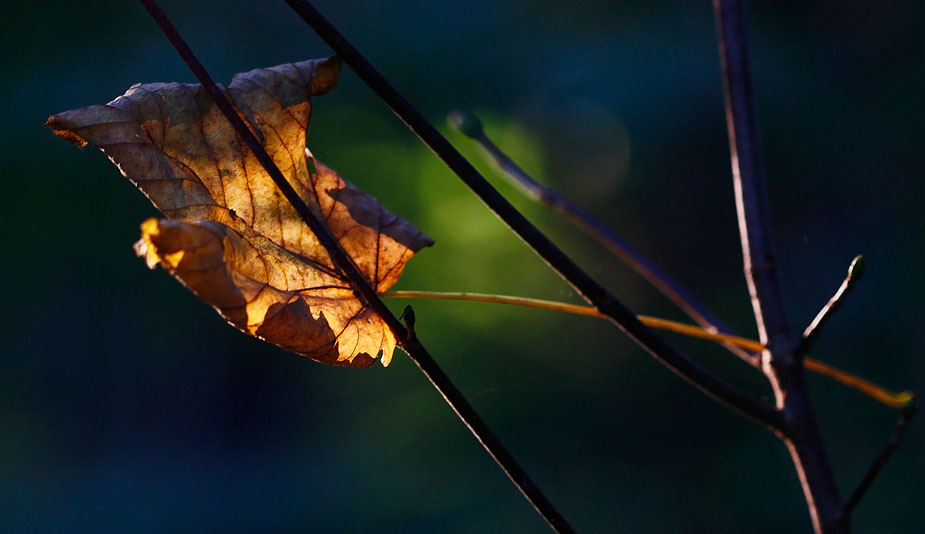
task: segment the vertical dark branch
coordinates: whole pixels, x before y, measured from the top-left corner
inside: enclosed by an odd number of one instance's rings
[[[737,209],[745,272],[757,324],[762,342],[769,348],[764,354],[764,370],[774,389],[777,402],[786,422],[781,436],[788,448],[800,479],[814,528],[817,533],[849,532],[848,522],[841,518],[841,499],[819,430],[800,362],[796,355],[796,345],[785,310],[774,250],[748,57],[744,0],[713,0],[722,68],[726,115]]]
[[[776,262],[766,198],[765,178],[754,103],[745,30],[746,26],[744,3],[740,0],[714,0],[714,8],[716,12],[726,105],[726,117],[745,272],[761,342],[772,347],[776,335],[788,342],[792,332],[786,314]]]
[[[209,93],[238,135],[242,138],[286,198],[317,237],[337,267],[343,272],[355,294],[380,316],[394,334],[399,344],[424,373],[464,423],[538,512],[556,532],[575,532],[571,526],[539,489],[480,417],[458,389],[442,371],[420,342],[409,332],[384,304],[372,286],[366,279],[327,228],[312,212],[298,195],[266,152],[262,144],[247,127],[181,36],[154,0],[140,0],[202,85]]]

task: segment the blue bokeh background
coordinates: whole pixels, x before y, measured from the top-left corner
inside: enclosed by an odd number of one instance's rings
[[[138,3],[116,2],[4,2],[2,104],[5,127],[0,129],[3,335],[0,374],[0,530],[7,532],[315,531],[320,532],[538,532],[545,527],[408,359],[398,353],[391,367],[361,370],[326,367],[282,352],[236,332],[161,270],[149,271],[131,250],[140,222],[157,213],[99,152],[67,146],[40,126],[51,113],[110,100],[134,83],[193,79]],[[445,113],[458,106],[476,110],[497,142],[539,180],[565,191],[658,261],[742,335],[756,335],[741,268],[711,7],[704,2],[321,0],[317,6],[534,222],[636,312],[683,320],[679,312],[601,247],[559,217],[518,196],[462,137],[444,126]],[[866,277],[819,341],[814,356],[896,389],[923,390],[923,144],[925,61],[920,1],[879,4],[858,1],[750,2],[752,57],[778,251],[793,328],[802,329],[837,288],[853,255],[866,254]],[[806,532],[810,523],[786,449],[772,435],[716,405],[662,368],[611,325],[592,319],[487,304],[417,301],[418,332],[433,354],[562,512],[581,532]],[[573,292],[486,210],[348,69],[335,92],[316,100],[308,138],[313,154],[437,240],[411,262],[396,289],[493,292],[578,302]],[[233,73],[331,53],[282,2],[164,1],[163,6],[218,81]],[[898,414],[826,379],[808,377],[843,492],[849,492],[884,443]],[[924,527],[925,433],[919,420],[855,514],[857,532],[918,531]],[[763,379],[712,344],[671,336],[672,343],[758,396],[770,394]]]

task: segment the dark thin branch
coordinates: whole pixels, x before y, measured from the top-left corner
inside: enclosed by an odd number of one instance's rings
[[[154,0],[140,0],[234,128],[247,145],[287,199],[323,245],[334,263],[344,274],[358,298],[380,315],[395,336],[400,347],[405,350],[501,468],[534,507],[556,532],[575,532],[570,525],[534,483],[436,363],[416,337],[410,336],[408,331],[386,306],[325,225],[318,220],[288,182],[256,138],[246,126],[169,20]]]
[[[863,256],[857,255],[850,265],[846,277],[834,295],[820,311],[811,323],[805,330],[796,350],[796,358],[801,358],[809,351],[821,332],[823,327],[834,313],[841,307],[845,298],[860,279],[864,271],[865,265]]]
[[[788,342],[791,332],[785,309],[772,238],[763,165],[758,132],[745,31],[745,9],[742,0],[714,0],[719,32],[726,101],[726,118],[729,135],[733,175],[745,271],[761,342],[773,348],[774,337],[779,337]]]
[[[849,524],[840,517],[841,498],[819,429],[800,361],[795,356],[796,345],[787,316],[774,252],[748,56],[745,4],[743,0],[713,0],[723,78],[724,97],[737,211],[746,278],[761,342],[768,348],[763,354],[764,370],[772,385],[778,406],[788,424],[781,435],[789,450],[800,479],[814,529],[818,533],[841,533],[850,531]]]
[[[703,368],[670,346],[651,330],[640,323],[633,313],[579,267],[521,214],[482,177],[475,169],[347,40],[306,0],[285,0],[317,34],[318,34],[427,146],[431,148],[464,183],[502,220],[580,294],[658,360],[710,397],[772,429],[781,429],[781,420],[777,411],[745,394]]]
[[[728,334],[734,334],[727,326],[704,307],[683,287],[623,237],[575,202],[555,190],[537,182],[498,147],[485,133],[480,120],[472,113],[462,110],[450,112],[449,122],[461,132],[477,142],[502,170],[505,177],[529,198],[547,205],[563,215],[606,247],[651,284],[696,322],[707,330]],[[727,349],[754,367],[760,366],[759,356],[734,345],[724,344]]]
[[[917,406],[912,402],[904,408],[893,432],[884,448],[878,455],[868,469],[858,486],[846,501],[841,515],[846,519],[849,519],[859,501],[865,494],[900,444],[912,419],[917,411]]]

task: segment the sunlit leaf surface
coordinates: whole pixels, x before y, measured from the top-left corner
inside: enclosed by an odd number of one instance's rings
[[[50,117],[47,124],[58,136],[81,147],[91,144],[101,149],[168,219],[144,221],[136,250],[152,266],[161,265],[238,329],[317,361],[337,365],[369,366],[380,353],[384,366],[389,364],[396,340],[381,319],[358,300],[311,230],[307,227],[199,84],[137,84],[112,102],[65,112]],[[433,242],[408,222],[389,213],[379,204],[312,157],[304,145],[313,96],[327,93],[337,82],[341,63],[336,58],[288,64],[236,74],[225,93],[296,191],[322,220],[379,293],[394,285],[412,254]]]

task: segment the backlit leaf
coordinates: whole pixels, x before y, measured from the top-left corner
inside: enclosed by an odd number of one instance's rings
[[[396,341],[382,319],[358,300],[310,229],[305,225],[205,91],[197,84],[137,84],[112,102],[65,112],[50,117],[47,124],[58,136],[81,147],[90,144],[101,149],[168,219],[144,221],[136,251],[152,266],[161,265],[240,330],[317,361],[338,365],[369,366],[380,353],[384,366],[389,363]],[[335,58],[289,64],[237,74],[225,92],[241,117],[249,124],[287,180],[328,228],[378,292],[393,286],[411,255],[433,242],[409,223],[393,215],[311,156],[305,145],[312,96],[327,93],[337,82],[341,62]]]

